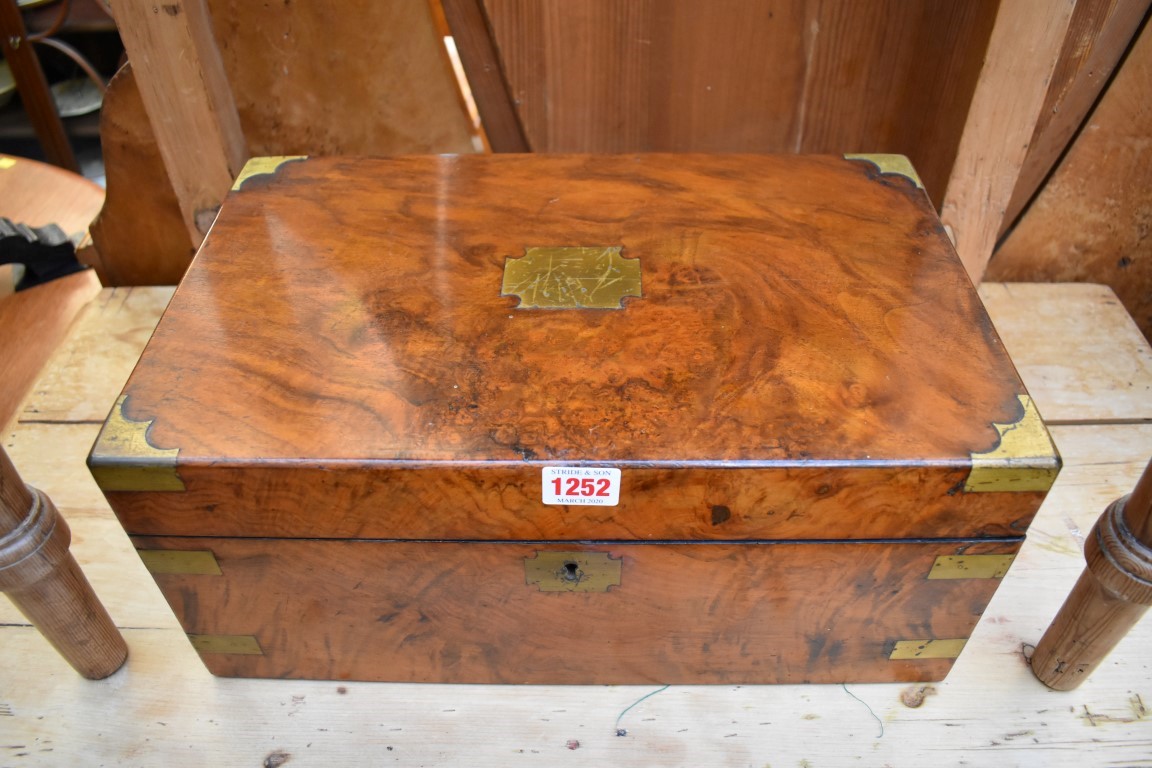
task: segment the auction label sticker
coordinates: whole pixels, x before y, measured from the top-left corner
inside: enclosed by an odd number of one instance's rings
[[[621,481],[621,470],[617,468],[593,467],[542,467],[542,500],[544,504],[555,505],[579,505],[618,506]]]

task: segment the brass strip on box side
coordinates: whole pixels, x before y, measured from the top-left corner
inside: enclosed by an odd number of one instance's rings
[[[526,585],[535,585],[543,592],[607,592],[609,588],[621,584],[621,560],[603,552],[571,552],[543,551],[530,558],[525,558],[524,563]]]
[[[523,257],[506,259],[500,296],[517,296],[521,300],[517,309],[623,309],[624,297],[641,297],[641,270],[639,259],[626,259],[621,256],[622,246],[598,247],[527,247]]]
[[[123,394],[117,401],[99,434],[88,461],[90,470],[98,485],[103,491],[185,491],[185,486],[177,471],[178,448],[166,449],[157,448],[150,442],[148,434],[154,420],[137,421],[126,418],[124,411],[128,396]]]
[[[936,558],[927,578],[931,580],[983,579],[998,579],[1004,577],[1015,557],[1014,554],[985,554],[981,555],[941,556]]]
[[[889,657],[891,660],[956,659],[967,642],[968,638],[955,638],[953,639],[922,639],[897,641]]]
[[[909,179],[917,188],[924,189],[924,185],[910,161],[905,155],[899,154],[846,154],[842,156],[847,160],[862,161],[869,162],[876,166],[881,174],[890,174],[902,176]]]
[[[237,176],[232,187],[232,191],[240,190],[245,181],[255,176],[261,175],[274,174],[280,166],[287,162],[306,159],[307,156],[266,156],[250,158]]]
[[[254,635],[224,635],[188,634],[188,637],[196,651],[201,654],[228,654],[251,655],[265,655]]]
[[[185,575],[223,575],[213,552],[209,550],[136,550],[139,556],[151,574]]]
[[[972,466],[964,487],[965,492],[1046,491],[1050,489],[1060,469],[1060,460],[1049,434],[1032,399],[1027,395],[1017,395],[1023,413],[1017,421],[1008,424],[992,423],[1000,437],[998,445],[988,452],[971,454]]]

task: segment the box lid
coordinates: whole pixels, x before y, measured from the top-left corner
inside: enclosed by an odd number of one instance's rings
[[[835,157],[705,155],[539,156],[253,159],[242,174],[178,290],[92,451],[89,466],[131,534],[358,536],[378,538],[715,539],[1019,536],[1057,472],[1060,460],[911,166],[901,156]],[[546,467],[606,467],[621,470],[616,506],[545,503]]]

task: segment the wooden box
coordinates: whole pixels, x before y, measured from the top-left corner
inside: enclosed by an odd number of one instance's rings
[[[899,157],[643,156],[456,156],[385,159],[258,159],[248,163],[91,451],[89,466],[209,670],[232,676],[494,683],[743,683],[937,680],[945,675],[986,606],[1060,466],[1053,445],[911,167]]]

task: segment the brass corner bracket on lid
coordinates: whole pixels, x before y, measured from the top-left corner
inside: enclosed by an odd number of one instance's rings
[[[148,437],[154,419],[139,421],[128,418],[124,412],[129,397],[123,394],[117,401],[99,434],[89,458],[89,466],[98,486],[104,491],[186,491],[184,483],[177,471],[178,448],[164,449],[155,447]]]

